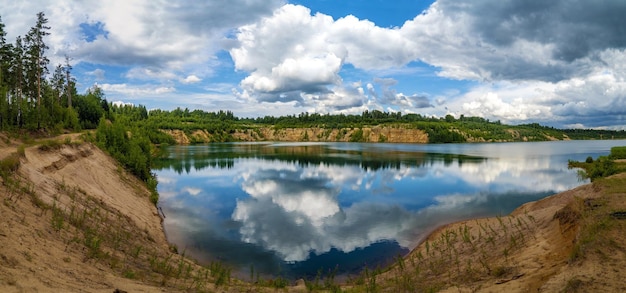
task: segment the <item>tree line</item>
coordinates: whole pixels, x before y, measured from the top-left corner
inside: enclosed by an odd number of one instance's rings
[[[89,89],[85,94],[78,94],[76,88],[76,81],[72,74],[71,58],[66,55],[64,64],[57,64],[51,75],[49,70],[50,60],[46,55],[49,47],[46,43],[46,38],[50,33],[51,27],[47,25],[48,21],[43,12],[38,12],[35,17],[35,23],[26,34],[17,36],[13,42],[9,42],[6,38],[5,26],[0,16],[0,130],[46,130],[54,133],[66,129],[75,130],[96,128],[102,113],[108,103],[103,100],[104,95],[98,88]]]

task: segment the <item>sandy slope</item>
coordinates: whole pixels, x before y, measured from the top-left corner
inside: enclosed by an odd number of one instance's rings
[[[120,171],[113,160],[91,144],[83,144],[79,146],[64,146],[58,151],[41,151],[34,147],[27,148],[15,181],[9,186],[3,181],[0,187],[3,202],[0,207],[0,292],[112,292],[117,288],[132,292],[157,292],[165,290],[140,281],[124,278],[112,271],[109,264],[99,260],[86,258],[84,250],[66,221],[60,231],[56,231],[51,223],[53,210],[40,208],[30,195],[34,193],[43,203],[68,211],[71,205],[83,208],[90,204],[102,203],[101,208],[110,210],[101,214],[116,214],[128,216],[127,224],[139,228],[133,237],[151,239],[150,244],[160,250],[167,250],[167,244],[159,218],[148,198],[148,193],[140,182]],[[0,150],[4,154],[15,149],[5,145]],[[76,198],[89,196],[89,200]]]
[[[622,173],[602,183],[586,185],[521,206],[508,216],[464,221],[445,226],[433,233],[406,258],[402,266],[397,265],[379,279],[384,292],[406,291],[479,292],[626,292],[626,220],[613,219],[610,215],[617,210],[626,210],[626,196],[623,192],[626,186],[626,174]]]

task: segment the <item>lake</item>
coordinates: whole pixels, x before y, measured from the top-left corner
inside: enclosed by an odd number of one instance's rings
[[[443,224],[465,219],[508,214],[518,206],[587,183],[579,180],[576,170],[567,169],[568,160],[584,160],[589,156],[608,155],[611,147],[626,145],[626,141],[568,141],[513,143],[450,144],[282,143],[233,143],[167,147],[168,157],[156,161],[153,169],[158,178],[159,204],[166,217],[163,223],[168,240],[178,247],[178,251],[205,264],[217,260],[231,267],[239,277],[249,278],[251,271],[262,276],[281,276],[288,279],[312,278],[320,271],[336,270],[337,275],[357,274],[365,267],[385,266],[414,247],[431,231]]]

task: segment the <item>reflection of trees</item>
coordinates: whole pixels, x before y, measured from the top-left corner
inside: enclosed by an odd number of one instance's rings
[[[388,169],[394,169],[398,170],[404,167],[420,167],[442,162],[446,167],[457,162],[458,165],[480,163],[487,158],[457,154],[399,151],[343,150],[330,148],[326,145],[308,145],[271,147],[263,144],[213,144],[215,145],[203,146],[173,147],[168,150],[169,156],[165,158],[154,160],[153,165],[154,170],[171,169],[180,174],[184,171],[188,174],[192,168],[199,170],[207,168],[231,169],[237,159],[254,159],[287,162],[301,166],[318,165],[349,166],[358,166],[363,169],[373,171]]]

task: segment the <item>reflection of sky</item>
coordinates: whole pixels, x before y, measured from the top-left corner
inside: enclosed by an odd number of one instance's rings
[[[450,145],[382,145],[340,144],[341,148],[369,148],[382,153],[394,149],[411,150],[446,153],[453,152],[489,157],[485,161],[444,163],[439,161],[420,166],[407,166],[374,170],[362,168],[355,164],[296,164],[292,162],[259,158],[239,158],[228,168],[208,167],[181,175],[170,169],[158,170],[160,203],[167,215],[164,224],[169,240],[198,258],[217,258],[245,267],[267,268],[285,263],[312,262],[330,252],[350,254],[386,240],[411,249],[424,234],[440,224],[467,218],[508,213],[517,206],[579,185],[575,170],[567,170],[567,159],[583,159],[588,155],[605,154],[611,147],[603,142]]]

